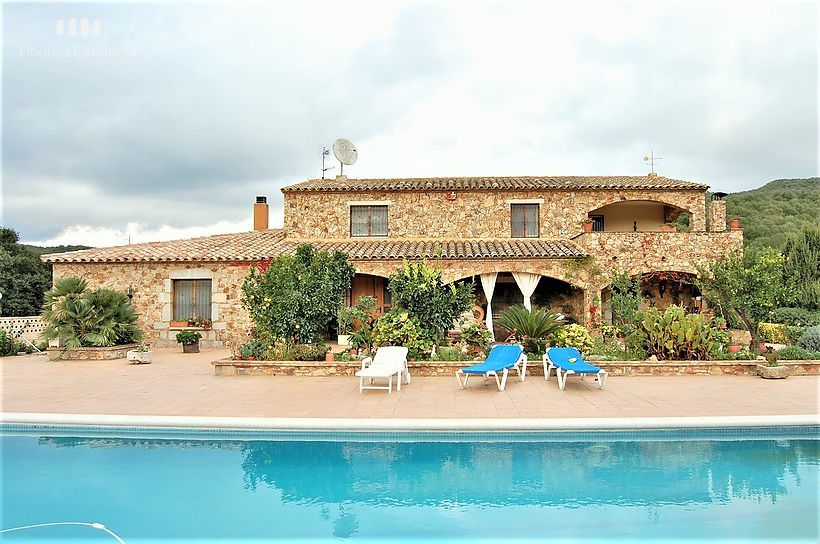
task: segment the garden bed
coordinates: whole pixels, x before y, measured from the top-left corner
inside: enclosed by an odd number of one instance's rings
[[[139,347],[136,343],[125,344],[107,347],[86,347],[73,349],[57,347],[49,347],[47,350],[49,361],[68,360],[111,360],[125,358],[127,351]]]
[[[594,364],[606,370],[613,376],[661,376],[684,375],[757,375],[756,367],[761,361],[595,361]],[[344,362],[340,361],[327,362],[323,361],[254,361],[224,359],[213,362],[215,376],[258,375],[332,376],[353,376],[361,367],[361,361]],[[456,370],[472,364],[468,361],[411,361],[408,365],[412,376],[447,376],[454,375]],[[790,368],[790,375],[820,375],[820,360],[806,361],[780,361],[781,364]],[[540,361],[530,361],[527,366],[527,375],[543,376],[543,368]]]

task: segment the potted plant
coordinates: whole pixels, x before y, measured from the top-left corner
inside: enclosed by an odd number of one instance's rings
[[[189,327],[193,327],[197,326],[196,317],[194,316],[190,316],[187,321],[187,326]]]
[[[742,347],[742,346],[739,342],[732,340],[728,345],[727,349],[728,353],[737,353],[741,351]]]
[[[730,229],[739,229],[740,227],[740,218],[737,216],[733,216],[729,221],[729,225]]]
[[[677,224],[668,222],[661,225],[660,226],[660,230],[663,232],[675,232],[676,230],[676,225]]]
[[[183,328],[188,326],[188,321],[186,320],[173,320],[169,322],[169,327],[172,328]]]
[[[127,351],[126,354],[127,360],[132,361],[132,364],[150,364],[152,361],[152,352],[147,344],[142,344],[138,347]]]
[[[193,331],[185,330],[187,331],[182,331],[176,334],[176,341],[181,344],[182,344],[184,353],[199,353],[199,341],[202,336],[198,331]]]
[[[337,342],[339,346],[351,346],[350,338],[353,328],[353,322],[355,317],[353,308],[346,307],[343,303],[338,312],[338,331]]]
[[[789,376],[789,368],[783,365],[778,362],[778,354],[772,347],[768,347],[764,356],[766,360],[766,364],[758,364],[756,368],[758,375],[765,379],[783,379]]]
[[[341,346],[352,346],[355,348],[361,348],[365,343],[369,347],[373,321],[373,311],[376,305],[375,298],[370,296],[361,296],[355,306],[341,308],[339,312],[339,329],[338,344]]]
[[[593,221],[588,216],[581,221],[583,228],[584,233],[585,232],[592,232],[593,228]]]

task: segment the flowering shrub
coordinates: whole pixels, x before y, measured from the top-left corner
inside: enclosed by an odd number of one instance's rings
[[[481,352],[487,352],[488,349],[492,340],[492,335],[484,323],[474,323],[464,327],[461,331],[461,338],[467,345],[468,351]]]
[[[763,322],[759,324],[759,333],[761,338],[768,342],[782,344],[790,344],[796,342],[802,335],[806,329],[805,327],[786,325],[778,323],[769,323]]]
[[[407,347],[410,356],[417,358],[430,352],[434,343],[430,333],[421,326],[417,318],[405,310],[393,309],[378,320],[373,329],[373,345],[377,347],[394,345]]]
[[[574,347],[583,354],[592,352],[594,346],[594,342],[587,328],[578,324],[571,324],[563,327],[554,334],[551,339],[551,345],[555,347]]]

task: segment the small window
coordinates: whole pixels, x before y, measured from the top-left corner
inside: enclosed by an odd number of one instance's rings
[[[388,236],[388,206],[384,205],[358,205],[350,207],[350,232],[352,237],[361,237],[384,236]]]
[[[539,204],[511,204],[511,224],[512,228],[511,235],[514,238],[535,238],[539,237]]]
[[[592,221],[592,228],[593,232],[604,232],[604,215],[590,215],[588,216]]]
[[[174,280],[173,288],[174,294],[174,306],[173,311],[174,319],[179,321],[188,319],[191,317],[200,317],[204,319],[211,319],[211,291],[212,280]]]

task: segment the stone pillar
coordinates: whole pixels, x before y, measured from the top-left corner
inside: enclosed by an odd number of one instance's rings
[[[722,232],[726,230],[727,221],[726,220],[726,202],[722,200],[714,200],[709,203],[709,231],[714,232]]]

